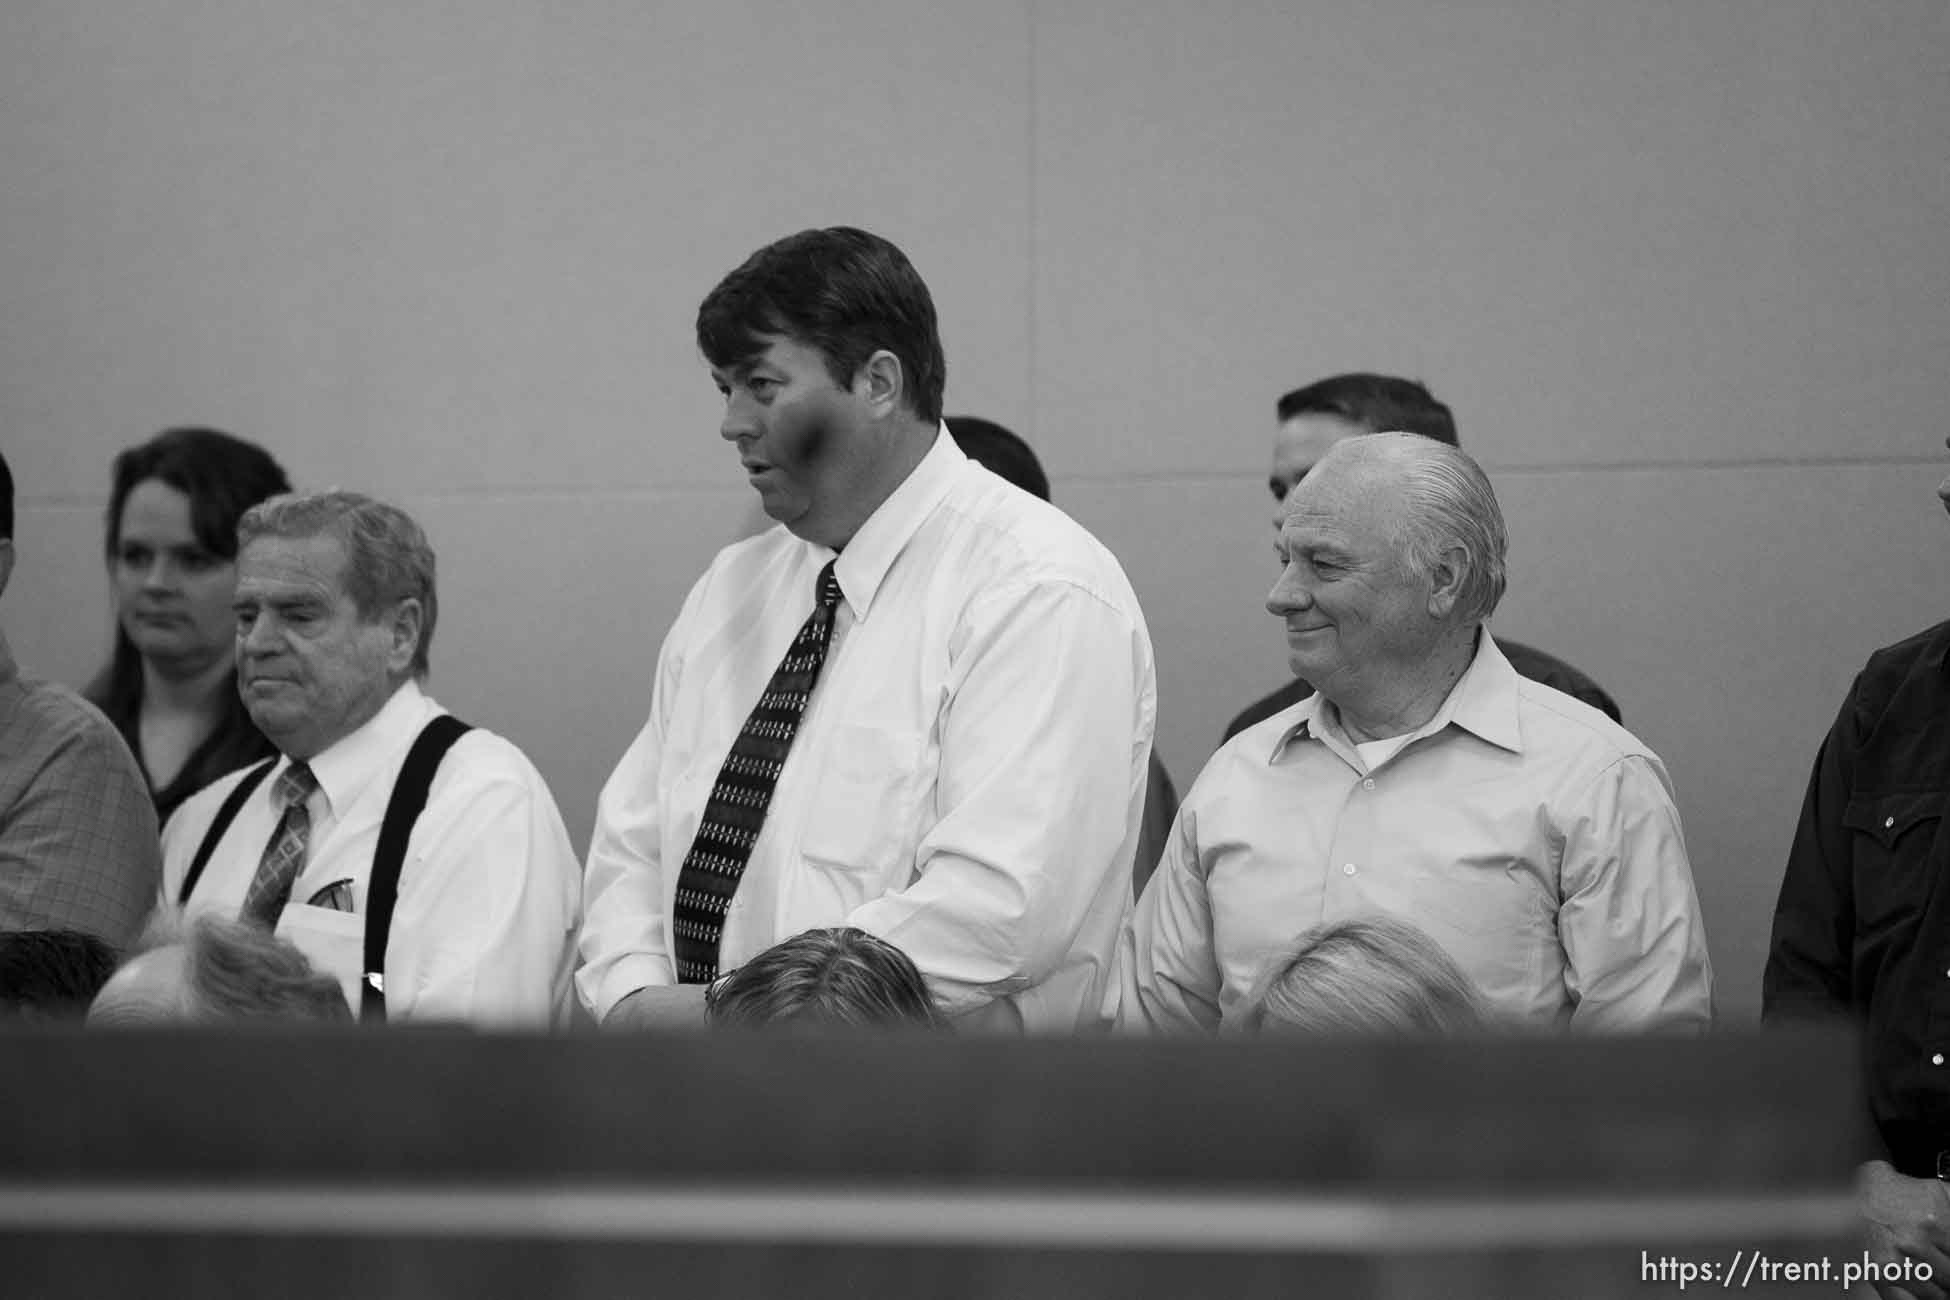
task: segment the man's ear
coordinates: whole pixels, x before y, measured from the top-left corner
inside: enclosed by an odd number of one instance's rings
[[[892,413],[902,404],[905,394],[905,376],[899,359],[888,350],[880,349],[869,356],[856,371],[853,387],[854,395],[868,403],[875,418],[884,418]]]
[[[1430,574],[1431,590],[1428,600],[1428,610],[1431,616],[1439,620],[1447,619],[1455,610],[1471,572],[1471,558],[1462,546],[1452,546],[1442,551]]]
[[[4,594],[9,582],[14,563],[14,546],[12,538],[0,539],[0,595]]]
[[[409,671],[417,652],[424,620],[424,610],[418,599],[409,597],[400,601],[389,616],[388,629],[391,640],[387,661],[388,672],[397,677]]]

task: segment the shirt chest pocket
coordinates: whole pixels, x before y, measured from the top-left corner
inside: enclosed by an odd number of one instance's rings
[[[904,884],[911,873],[920,799],[928,786],[922,768],[924,738],[915,732],[855,724],[839,726],[824,753],[800,839],[800,852],[807,861],[830,871],[877,877],[893,888]]]
[[[1857,935],[1876,933],[1914,920],[1921,915],[1934,883],[1935,866],[1931,856],[1942,825],[1946,796],[1944,791],[1915,791],[1853,797],[1844,812],[1843,822],[1852,835],[1853,881]]]
[[[318,972],[337,978],[347,999],[348,1006],[356,1015],[361,1005],[364,951],[365,919],[363,915],[323,907],[295,904],[287,905],[281,914],[277,930],[278,937],[288,940],[303,952]]]

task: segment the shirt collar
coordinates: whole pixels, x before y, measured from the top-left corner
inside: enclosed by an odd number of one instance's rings
[[[360,795],[383,764],[384,757],[408,743],[433,707],[415,680],[409,680],[397,689],[372,719],[311,758],[308,764],[333,816],[339,816]]]
[[[895,561],[970,462],[942,425],[938,425],[933,445],[913,471],[869,517],[840,554],[835,569],[842,593],[857,621],[865,618],[882,582]]]
[[[1520,718],[1520,678],[1485,627],[1480,630],[1477,647],[1470,664],[1430,721],[1410,735],[1409,742],[1438,733],[1452,724],[1515,754],[1523,752]],[[1280,733],[1266,761],[1276,762],[1292,741],[1318,738],[1327,730],[1344,737],[1335,707],[1317,692],[1298,704],[1295,722]]]

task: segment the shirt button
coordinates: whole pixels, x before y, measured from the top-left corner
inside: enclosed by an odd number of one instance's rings
[[[1895,820],[1893,816],[1890,816],[1885,819],[1885,828],[1893,827]]]
[[[1345,874],[1351,876],[1356,873],[1356,866],[1352,863],[1346,863],[1343,869]]]
[[[1367,790],[1373,790],[1375,787],[1375,783],[1373,779],[1370,778],[1363,781],[1363,788]]]
[[[1941,1066],[1944,1062],[1944,1057],[1942,1053],[1936,1053],[1930,1058],[1933,1065]]]

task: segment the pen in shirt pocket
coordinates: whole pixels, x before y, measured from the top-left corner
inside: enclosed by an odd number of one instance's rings
[[[353,882],[349,877],[330,883],[313,894],[308,901],[307,905],[350,913],[354,911]]]

